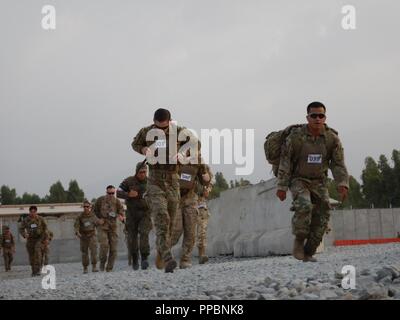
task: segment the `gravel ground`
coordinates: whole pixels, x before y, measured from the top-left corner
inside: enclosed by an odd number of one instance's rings
[[[194,264],[191,269],[177,270],[170,275],[156,269],[152,263],[150,270],[132,271],[125,261],[118,261],[112,273],[96,273],[82,274],[81,263],[56,264],[56,290],[45,290],[41,288],[42,277],[30,278],[30,268],[26,266],[16,266],[10,273],[0,272],[0,299],[163,299],[205,299],[209,300],[230,299],[312,299],[400,299],[400,244],[386,244],[349,247],[339,247],[329,248],[323,253],[316,255],[318,263],[304,263],[289,256],[277,256],[261,258],[237,258],[226,256],[210,259],[210,263],[203,265]],[[356,269],[356,288],[345,290],[341,288],[341,270],[344,265],[353,265]]]

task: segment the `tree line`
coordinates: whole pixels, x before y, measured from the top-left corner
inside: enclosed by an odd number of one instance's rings
[[[69,186],[67,190],[65,190],[61,182],[58,181],[51,185],[49,189],[49,193],[42,198],[38,195],[25,192],[22,196],[18,196],[16,191],[13,187],[12,190],[9,186],[3,185],[0,189],[0,203],[3,205],[32,204],[62,203],[74,203],[83,202],[85,198],[84,192],[79,186],[77,180],[72,180],[69,182]]]

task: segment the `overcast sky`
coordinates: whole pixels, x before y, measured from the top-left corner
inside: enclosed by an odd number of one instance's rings
[[[327,105],[328,124],[339,131],[350,173],[359,180],[366,156],[390,155],[392,149],[400,149],[399,140],[400,26],[400,1],[318,1],[217,0],[101,1],[97,0],[73,1],[0,0],[0,146],[0,184],[16,188],[19,195],[26,191],[44,196],[52,183],[60,179],[66,188],[70,179],[77,179],[89,198],[100,196],[108,184],[118,185],[123,178],[131,174],[136,163],[142,158],[130,148],[132,139],[140,128],[151,124],[154,110],[160,107],[169,108],[175,120],[185,126],[199,131],[203,128],[255,129],[255,169],[252,175],[244,177],[254,182],[270,178],[270,167],[266,163],[263,151],[264,138],[270,132],[291,124],[305,121],[305,108],[310,101],[319,100]],[[47,32],[41,28],[42,7],[45,3],[56,7],[57,30]],[[341,7],[350,3],[356,7],[356,30],[343,30]],[[212,166],[214,171],[222,171],[228,180],[234,178],[234,165]]]

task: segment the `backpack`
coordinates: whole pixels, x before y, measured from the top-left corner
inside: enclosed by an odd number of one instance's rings
[[[304,126],[301,124],[298,124],[289,126],[282,130],[278,131],[274,131],[267,135],[264,145],[264,149],[267,162],[272,165],[272,171],[277,178],[278,173],[280,158],[282,145],[284,144],[287,137],[291,132],[294,128],[298,128]]]

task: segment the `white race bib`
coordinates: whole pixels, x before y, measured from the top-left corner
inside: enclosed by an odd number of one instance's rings
[[[200,203],[199,202],[198,209],[204,208],[207,209],[207,204],[204,202]]]
[[[156,148],[165,149],[167,144],[167,141],[165,140],[159,139],[161,140],[156,140],[155,142],[155,146]]]
[[[189,174],[182,173],[180,179],[185,181],[189,181],[190,183],[192,176]]]
[[[85,223],[84,221],[84,226],[87,227],[91,226],[91,222],[90,221],[86,221]]]
[[[109,216],[115,218],[116,217],[116,213],[112,212],[111,213],[110,211]]]
[[[309,154],[308,157],[307,163],[312,164],[321,164],[322,162],[322,154]]]
[[[10,243],[12,241],[8,239],[4,241],[7,243]]]
[[[37,224],[31,224],[30,227],[32,229],[37,228]]]

